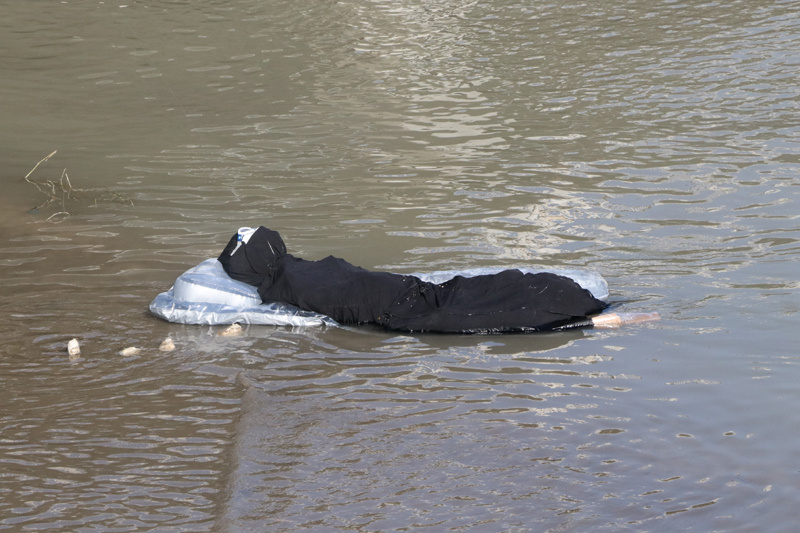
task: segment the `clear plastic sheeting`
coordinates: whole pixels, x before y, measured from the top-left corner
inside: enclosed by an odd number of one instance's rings
[[[207,325],[220,325],[233,323],[300,327],[329,325],[338,326],[336,322],[327,316],[303,310],[288,304],[276,303],[262,304],[257,288],[230,278],[216,259],[207,259],[178,277],[173,287],[157,296],[150,304],[150,310],[157,316],[172,323]],[[599,299],[608,298],[608,287],[606,281],[597,273],[578,270],[548,270],[519,268],[523,273],[550,272],[571,278]],[[442,271],[412,274],[423,280],[439,284],[457,275],[472,276],[497,273],[506,268],[478,268],[459,271]]]
[[[302,310],[292,305],[278,303],[262,304],[257,288],[230,278],[216,259],[207,259],[195,267],[182,274],[168,291],[160,294],[150,303],[151,312],[163,319],[174,323],[208,325],[221,325],[234,323],[285,326],[305,326],[338,325],[335,321],[324,315]]]

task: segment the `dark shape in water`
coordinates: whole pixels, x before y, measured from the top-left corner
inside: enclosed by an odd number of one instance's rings
[[[257,287],[263,302],[279,302],[292,304],[302,309],[327,315],[342,324],[377,324],[392,330],[411,332],[468,333],[497,333],[526,332],[550,330],[586,320],[588,316],[600,313],[607,305],[571,279],[552,273],[523,273],[518,270],[506,270],[496,274],[467,277],[459,276],[440,284],[423,281],[415,276],[369,271],[332,256],[318,261],[303,260],[287,253],[285,244],[278,233],[262,226],[257,229],[238,233],[232,237],[218,259],[230,277]]]

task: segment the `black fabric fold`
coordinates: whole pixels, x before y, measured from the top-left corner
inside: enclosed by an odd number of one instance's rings
[[[414,276],[370,271],[353,265],[342,259],[330,256],[318,261],[303,260],[287,253],[285,245],[279,234],[262,226],[255,231],[246,243],[238,243],[237,234],[233,236],[218,259],[231,277],[257,287],[264,302],[281,302],[326,315],[342,324],[377,324],[392,330],[408,332],[473,333],[499,333],[549,330],[582,320],[603,310],[606,305],[571,279],[551,273],[523,273],[517,270],[507,270],[497,274],[468,277],[459,276],[440,284],[425,282]]]

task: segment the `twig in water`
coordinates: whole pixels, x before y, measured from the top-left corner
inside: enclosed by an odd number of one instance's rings
[[[35,183],[30,181],[29,178],[39,165],[44,162],[57,153],[57,150],[54,150],[54,151],[38,162],[28,173],[25,177],[24,179],[30,183]]]
[[[55,150],[39,161],[24,177],[25,181],[35,186],[41,192],[49,198],[41,205],[33,209],[38,210],[48,206],[54,202],[59,200],[59,192],[56,187],[60,188],[60,195],[61,211],[57,212],[46,219],[48,222],[58,217],[68,217],[69,213],[66,209],[66,200],[71,198],[71,194],[73,190],[71,183],[65,169],[64,169],[58,182],[50,180],[36,181],[31,179],[32,174],[41,164],[49,159],[58,152]]]
[[[43,194],[49,198],[42,205],[33,208],[30,212],[35,212],[48,206],[55,202],[60,201],[61,207],[60,211],[49,216],[45,222],[55,221],[60,222],[71,216],[66,207],[66,200],[75,199],[73,193],[86,191],[73,188],[69,176],[64,168],[59,181],[49,180],[34,180],[30,178],[38,167],[58,152],[55,150],[39,161],[28,173],[25,177],[25,181],[33,185]],[[95,205],[98,199],[107,199],[109,195],[112,200],[133,204],[131,200],[120,194],[111,192],[110,195],[102,194],[94,198]],[[60,217],[63,217],[59,220],[54,220]]]

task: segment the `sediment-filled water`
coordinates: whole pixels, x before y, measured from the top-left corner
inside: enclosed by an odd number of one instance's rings
[[[9,3],[1,16],[0,205],[0,529],[12,531],[597,531],[791,531],[800,494],[798,282],[800,161],[800,23],[795,2],[680,3],[676,2],[234,1],[229,2],[73,1]],[[593,269],[608,279],[613,303],[625,312],[659,312],[662,321],[620,329],[503,336],[402,335],[377,329],[247,327],[240,337],[219,337],[220,328],[168,324],[149,314],[148,304],[182,272],[219,252],[238,227],[261,224],[281,232],[294,255],[316,260],[333,253],[363,267],[404,272],[518,265]],[[81,342],[81,357],[71,362],[65,347],[72,337]],[[157,351],[167,335],[177,344],[174,352]],[[133,356],[118,355],[128,345],[143,349]]]

